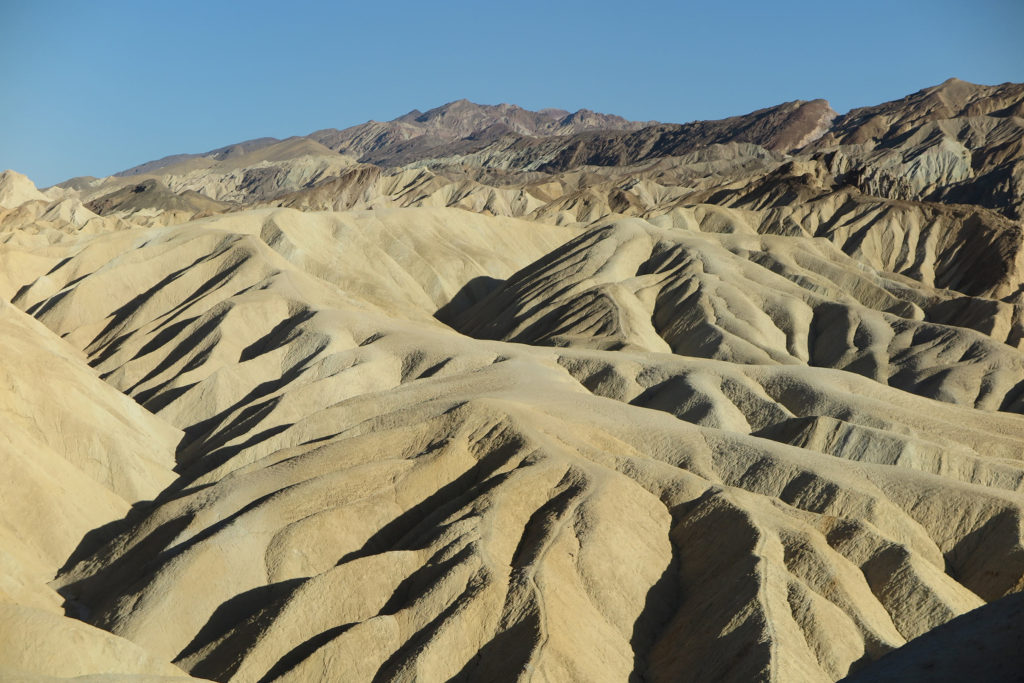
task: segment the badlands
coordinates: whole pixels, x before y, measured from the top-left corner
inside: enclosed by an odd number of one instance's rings
[[[458,102],[395,119],[282,140],[266,138],[153,161],[106,178],[78,178],[41,190],[13,170],[0,175],[0,463],[0,679],[7,681],[733,681],[1020,680],[1024,658],[1024,85],[981,86],[953,79],[905,98],[839,115],[823,100],[791,102],[735,118],[681,124],[629,121],[609,115]]]

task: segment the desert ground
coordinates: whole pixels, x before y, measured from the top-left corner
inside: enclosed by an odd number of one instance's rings
[[[981,86],[953,79],[904,98],[839,115],[823,100],[790,102],[730,119],[679,124],[628,121],[615,115],[457,102],[390,120],[281,140],[264,138],[158,160],[103,178],[76,178],[42,190],[15,170],[0,174],[0,464],[0,679],[14,681],[739,681],[1018,680],[1024,661],[1024,85]]]

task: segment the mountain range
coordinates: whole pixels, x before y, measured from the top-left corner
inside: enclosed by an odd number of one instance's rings
[[[1024,538],[1024,84],[985,86],[952,79],[894,101],[837,114],[825,100],[794,101],[718,121],[638,122],[607,114],[455,102],[395,119],[279,140],[263,138],[151,161],[105,178],[81,177],[42,190],[13,170],[0,174],[0,383],[0,463],[0,680],[388,681],[392,680],[743,681],[1014,680],[1022,669]]]

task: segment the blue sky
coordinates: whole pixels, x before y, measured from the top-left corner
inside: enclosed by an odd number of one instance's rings
[[[710,2],[336,2],[196,2],[3,0],[0,13],[0,168],[14,168],[44,186],[78,175],[105,175],[167,154],[202,151],[253,137],[302,135],[324,127],[341,128],[371,119],[388,120],[415,108],[426,109],[463,97],[482,103],[510,102],[529,108],[593,109],[637,119],[681,122],[740,114],[787,100],[825,97],[839,112],[900,97],[952,77],[987,84],[1024,80],[1024,0],[909,0]]]

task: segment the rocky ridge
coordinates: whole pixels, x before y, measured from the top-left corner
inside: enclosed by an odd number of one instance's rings
[[[220,681],[389,680],[873,680],[943,673],[956,680],[983,665],[995,677],[1017,670],[996,656],[981,664],[955,643],[1012,643],[1024,573],[1024,334],[1018,185],[1020,155],[1022,86],[981,86],[951,81],[901,100],[836,116],[824,101],[795,102],[718,122],[646,125],[598,115],[455,103],[341,135],[258,141],[151,163],[108,179],[79,179],[39,193],[23,175],[0,176],[0,293],[0,332],[14,359],[0,368],[6,387],[4,520],[0,556],[0,678],[36,681],[92,675],[127,681],[194,677]]]

